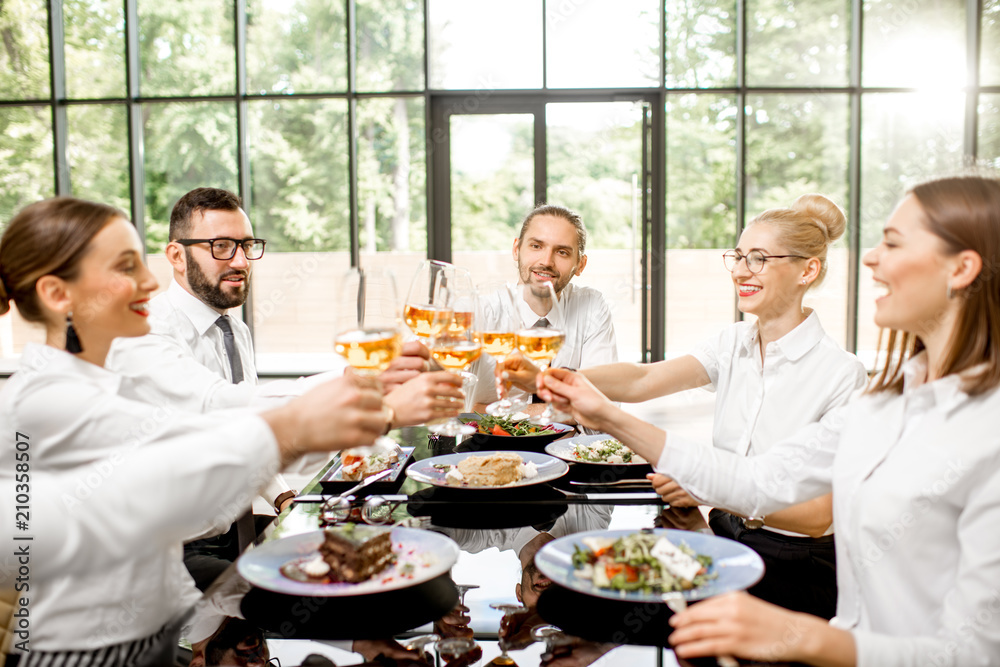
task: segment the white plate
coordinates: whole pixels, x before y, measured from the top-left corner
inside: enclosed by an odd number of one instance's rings
[[[665,536],[676,545],[684,541],[696,554],[709,555],[714,559],[708,573],[719,575],[700,586],[683,592],[684,599],[691,601],[707,598],[726,592],[744,590],[760,580],[764,572],[764,564],[759,555],[743,544],[729,539],[697,532],[669,529],[653,529],[656,535]],[[638,532],[634,530],[598,530],[572,534],[555,540],[543,546],[535,556],[535,562],[540,572],[557,584],[575,591],[594,596],[616,600],[661,603],[663,594],[596,588],[590,580],[576,577],[572,559],[575,547],[585,548],[582,540],[586,537],[605,537],[613,539]]]
[[[474,490],[522,487],[548,482],[563,476],[568,470],[568,465],[563,461],[548,455],[534,452],[514,451],[516,452],[478,451],[473,453],[461,453],[438,456],[425,459],[416,462],[406,469],[406,475],[417,481],[441,487],[467,489]],[[470,456],[488,456],[499,453],[514,453],[519,455],[525,463],[532,462],[537,466],[538,475],[530,479],[524,478],[516,482],[501,486],[472,486],[451,484],[446,481],[447,469],[434,468],[438,465],[456,465]]]
[[[280,593],[321,597],[334,597],[373,594],[410,587],[429,580],[448,572],[457,559],[459,551],[457,544],[446,536],[435,532],[395,526],[391,532],[392,548],[397,557],[396,563],[367,581],[356,583],[329,583],[303,582],[291,579],[281,573],[280,568],[291,561],[316,555],[323,540],[323,530],[298,534],[264,543],[246,553],[237,560],[238,571],[244,578],[257,587]],[[402,570],[409,565],[413,565],[412,575],[407,576]]]
[[[636,463],[614,463],[587,461],[575,456],[575,444],[588,446],[596,442],[611,439],[618,440],[609,434],[596,434],[594,435],[582,435],[549,443],[545,448],[546,453],[566,461],[591,465],[618,466],[650,466],[650,462]]]

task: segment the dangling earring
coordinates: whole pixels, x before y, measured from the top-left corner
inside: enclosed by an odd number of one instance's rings
[[[947,287],[946,296],[948,300],[951,300],[954,296],[951,284],[949,283],[948,282]]]
[[[66,331],[66,351],[72,354],[80,354],[83,350],[82,345],[73,324],[72,317],[72,313],[71,311],[67,314],[66,321],[67,326]]]

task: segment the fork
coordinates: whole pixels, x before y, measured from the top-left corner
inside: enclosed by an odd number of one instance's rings
[[[675,591],[662,593],[661,598],[672,612],[677,613],[683,612],[687,607],[687,602],[682,593]],[[731,656],[718,656],[716,659],[719,667],[739,667],[737,660]]]

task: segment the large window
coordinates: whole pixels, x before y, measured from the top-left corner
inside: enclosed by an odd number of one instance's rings
[[[590,0],[287,0],[136,0],[7,0],[0,5],[0,225],[29,202],[63,193],[109,202],[128,212],[142,231],[151,265],[164,285],[171,276],[162,255],[170,209],[181,194],[199,185],[239,191],[257,233],[270,241],[243,318],[252,324],[261,372],[289,373],[324,369],[332,355],[331,293],[344,269],[359,262],[393,267],[402,292],[417,261],[429,255],[473,263],[480,272],[510,271],[510,247],[521,217],[541,198],[581,210],[592,231],[590,263],[582,281],[602,289],[615,304],[623,358],[654,358],[684,353],[709,333],[740,317],[721,256],[755,214],[812,191],[829,195],[848,212],[848,233],[834,246],[827,283],[810,298],[830,334],[870,362],[878,334],[872,322],[871,283],[859,260],[908,184],[977,160],[1000,168],[1000,0],[864,1],[857,16],[849,0]],[[41,338],[14,313],[0,319],[0,373],[10,369],[25,342]],[[449,169],[435,172],[436,156],[448,149]],[[442,178],[449,183],[446,212],[437,196]]]

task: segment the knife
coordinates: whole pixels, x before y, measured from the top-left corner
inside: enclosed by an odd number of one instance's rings
[[[610,482],[590,482],[570,480],[568,484],[576,486],[605,487],[624,486],[635,486],[648,487],[652,488],[650,481],[642,479],[626,479]]]

